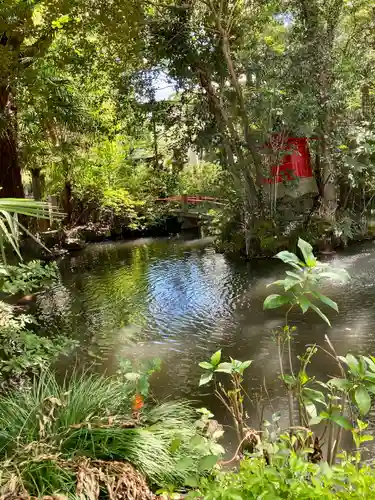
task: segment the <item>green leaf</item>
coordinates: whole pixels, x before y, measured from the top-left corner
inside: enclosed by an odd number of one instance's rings
[[[200,362],[199,365],[201,368],[208,370],[212,370],[213,368],[213,367],[210,363],[206,362]]]
[[[242,374],[246,368],[247,369],[252,363],[252,360],[247,360],[249,361],[242,362],[240,368],[239,366],[239,370]]]
[[[374,394],[375,394],[375,384],[373,383],[366,383],[366,389],[367,389],[369,393]]]
[[[176,463],[176,469],[179,471],[186,471],[186,470],[194,468],[194,466],[195,464],[193,459],[189,457],[184,457]]]
[[[360,368],[359,361],[350,353],[346,355],[345,360],[345,361],[353,375],[359,375],[360,373]]]
[[[289,277],[285,279],[283,284],[285,292],[291,289],[297,285],[300,285],[300,280],[298,280],[294,278]]]
[[[308,415],[310,418],[314,418],[317,417],[317,409],[315,404],[307,400],[305,402],[304,400],[305,408],[306,410]]]
[[[329,380],[327,384],[336,388],[339,390],[344,391],[346,391],[350,389],[352,384],[351,383],[349,380],[340,378],[334,378],[330,380]]]
[[[222,362],[224,363],[220,363],[215,370],[217,372],[221,372],[231,374],[233,370],[233,364],[228,362]]]
[[[211,372],[209,372],[202,375],[199,382],[199,386],[205,385],[211,381],[213,377],[213,373]]]
[[[321,416],[316,416],[312,418],[311,418],[309,422],[309,424],[310,426],[319,424],[324,418]]]
[[[298,298],[298,303],[300,306],[303,313],[304,315],[311,306],[311,302],[306,296],[302,295]]]
[[[304,280],[303,275],[301,274],[295,273],[297,272],[289,271],[287,269],[286,273],[287,275],[296,279],[300,282],[303,282]]]
[[[365,356],[363,356],[364,360],[367,362],[368,366],[368,367],[371,371],[375,373],[375,364],[374,360],[369,357]]]
[[[374,440],[374,436],[370,435],[364,435],[360,437],[360,443],[362,443],[372,441]]]
[[[220,362],[221,356],[221,350],[217,350],[211,357],[211,363],[213,366],[217,366]]]
[[[339,312],[338,309],[337,303],[332,300],[324,295],[323,295],[318,292],[314,292],[314,296],[318,298],[321,302],[335,310],[337,312]]]
[[[198,486],[198,481],[196,477],[194,476],[188,476],[185,480],[185,486],[187,486],[193,488],[197,488]]]
[[[290,303],[290,301],[289,297],[282,295],[274,294],[270,294],[265,300],[263,305],[263,309],[265,310],[270,309],[274,309],[282,306],[286,304]]]
[[[311,303],[311,309],[312,309],[330,326],[332,325],[327,317],[315,304]]]
[[[180,438],[175,438],[174,440],[173,438],[170,448],[170,450],[172,454],[176,452],[180,447],[182,442],[182,439]]]
[[[297,383],[297,381],[293,376],[286,374],[284,376],[280,376],[280,377],[284,382],[285,383],[290,386],[295,386]]]
[[[132,372],[130,373],[126,373],[125,376],[126,379],[132,382],[135,382],[139,380],[141,376],[139,373]]]
[[[356,389],[355,394],[355,400],[358,406],[359,410],[362,415],[366,415],[369,411],[371,406],[371,399],[369,394],[365,387],[361,386],[360,386]]]
[[[365,429],[368,427],[368,423],[363,421],[359,419],[357,419],[357,424],[360,431],[366,430]]]
[[[288,251],[280,251],[275,257],[290,265],[299,270],[301,270],[301,269],[304,265],[295,254]]]
[[[199,460],[198,466],[198,470],[201,471],[211,470],[216,464],[218,459],[218,455],[207,455],[203,457]]]
[[[191,439],[189,443],[192,447],[199,447],[203,445],[206,445],[206,441],[203,437],[198,434],[195,434]]]
[[[275,286],[275,285],[284,287],[285,280],[284,279],[281,279],[277,280],[271,283],[267,284],[266,288],[270,287],[271,286]]]
[[[311,245],[303,239],[299,238],[298,242],[298,246],[300,249],[304,258],[304,260],[307,266],[311,268],[315,267],[317,263],[317,261],[313,253],[313,249]]]
[[[332,421],[333,421],[338,425],[346,430],[351,430],[352,428],[352,426],[349,420],[345,417],[341,415],[333,415],[330,417]]]
[[[320,391],[315,390],[307,387],[303,388],[303,396],[307,399],[314,402],[319,402],[325,405],[326,404],[324,394]]]
[[[319,274],[320,277],[322,277],[336,281],[339,281],[344,283],[348,281],[350,278],[349,274],[345,270],[341,269],[340,270],[336,270],[326,271]]]

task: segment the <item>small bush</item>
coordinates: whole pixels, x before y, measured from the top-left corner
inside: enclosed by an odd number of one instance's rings
[[[24,379],[33,374],[37,373],[48,365],[61,354],[69,352],[76,343],[70,339],[59,335],[52,338],[43,337],[38,335],[32,331],[32,327],[36,325],[36,321],[32,316],[24,314],[16,314],[14,307],[1,301],[0,302],[0,380],[2,384],[12,379]]]
[[[192,439],[201,434],[200,440],[205,440],[196,423],[196,413],[187,402],[171,402],[153,407],[144,406],[138,415],[132,417],[133,384],[124,382],[123,378],[111,378],[87,374],[75,375],[60,386],[52,374],[45,372],[29,391],[15,391],[0,398],[0,456],[3,472],[1,479],[4,487],[12,477],[18,477],[30,495],[49,495],[59,490],[68,494],[75,486],[74,472],[77,468],[77,462],[84,457],[93,460],[129,462],[148,479],[149,483],[159,487],[167,484],[184,485],[187,477],[196,474],[198,462],[209,453],[209,442],[197,447]]]
[[[279,456],[271,465],[267,464],[264,458],[257,457],[242,459],[239,472],[221,472],[213,479],[203,480],[200,491],[196,495],[205,500],[249,500],[253,499],[276,500],[282,499],[295,500],[318,500],[375,499],[375,470],[367,465],[359,465],[354,459],[345,455],[340,464],[331,467],[325,462],[315,464],[307,461],[302,457],[293,452],[283,457]]]

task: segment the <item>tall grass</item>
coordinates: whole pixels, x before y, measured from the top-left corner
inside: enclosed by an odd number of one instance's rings
[[[52,494],[57,491],[70,492],[75,485],[74,464],[82,456],[94,459],[127,461],[144,474],[150,483],[160,486],[168,484],[184,484],[185,478],[196,471],[196,463],[206,453],[191,446],[190,441],[197,433],[195,411],[185,402],[167,403],[150,408],[146,405],[137,421],[131,419],[132,388],[121,379],[94,375],[75,375],[60,386],[52,373],[44,373],[34,384],[30,391],[17,391],[0,397],[0,457],[3,461],[0,482],[5,483],[12,475],[16,475],[23,486],[31,495]],[[177,438],[180,443],[178,447],[172,446]]]

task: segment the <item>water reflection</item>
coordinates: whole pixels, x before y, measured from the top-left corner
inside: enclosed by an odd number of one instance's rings
[[[219,418],[223,418],[223,411],[207,390],[197,388],[200,372],[197,363],[221,347],[224,355],[244,360],[254,359],[246,381],[249,392],[265,382],[271,398],[276,398],[279,406],[284,404],[278,382],[278,364],[272,330],[282,323],[283,317],[279,311],[263,312],[262,303],[268,292],[266,285],[283,275],[284,266],[276,261],[234,262],[214,252],[213,248],[204,241],[155,240],[146,239],[125,243],[108,243],[91,246],[61,262],[62,283],[58,285],[41,300],[40,309],[48,329],[57,329],[80,340],[86,351],[91,350],[101,360],[101,369],[115,371],[118,357],[132,357],[139,360],[160,357],[163,362],[162,372],[155,377],[153,386],[157,397],[187,397],[210,406]],[[296,355],[302,353],[307,343],[324,343],[324,335],[328,332],[340,355],[349,351],[375,353],[375,339],[372,326],[375,319],[375,248],[373,244],[366,244],[334,257],[333,264],[347,269],[353,278],[347,285],[329,284],[324,292],[339,304],[340,315],[330,315],[332,326],[331,330],[315,315],[309,312],[304,316],[296,314],[291,318],[298,327],[293,347]],[[327,356],[320,354],[312,369],[316,377],[323,378],[335,374],[335,367]]]

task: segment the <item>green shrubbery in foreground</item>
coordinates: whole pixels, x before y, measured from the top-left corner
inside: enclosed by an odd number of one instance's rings
[[[215,393],[231,415],[238,438],[238,449],[230,463],[239,463],[239,471],[217,471],[213,478],[203,478],[195,492],[190,493],[190,498],[203,498],[207,500],[222,500],[259,499],[266,500],[289,499],[375,499],[375,471],[372,460],[368,465],[364,463],[364,445],[374,437],[366,432],[368,425],[366,419],[371,407],[371,398],[375,391],[375,358],[371,356],[338,356],[328,336],[323,351],[333,359],[336,365],[337,375],[322,382],[309,375],[309,367],[320,347],[316,345],[308,346],[305,354],[294,360],[291,346],[296,329],[290,323],[290,312],[297,307],[305,314],[309,310],[315,311],[329,326],[329,320],[321,308],[322,304],[338,311],[338,305],[320,292],[321,285],[326,279],[346,280],[345,273],[317,260],[309,244],[300,239],[298,244],[302,258],[285,250],[276,256],[290,266],[285,278],[274,283],[282,292],[267,297],[264,303],[264,309],[272,309],[284,306],[286,311],[284,326],[274,332],[279,354],[280,378],[288,396],[288,407],[284,415],[279,412],[274,413],[270,423],[261,417],[255,430],[250,427],[246,411],[247,395],[242,386],[245,371],[251,364],[251,360],[243,362],[237,360],[223,361],[219,350],[209,360],[199,364],[205,371],[200,380],[201,386],[215,380]],[[342,451],[342,439],[345,432],[352,441],[350,454]],[[257,400],[259,416],[270,402]],[[229,375],[229,384],[216,379],[217,373]],[[289,419],[289,425],[282,427],[281,422]]]
[[[360,466],[351,458],[344,454],[339,464],[330,468],[325,461],[320,464],[311,463],[298,454],[287,449],[281,449],[279,453],[275,456],[272,465],[267,465],[263,457],[244,458],[241,462],[239,471],[222,473],[217,475],[214,480],[202,480],[201,491],[195,496],[207,500],[277,500],[281,499],[296,500],[308,500],[319,499],[323,500],[346,499],[364,499],[369,500],[375,498],[375,473],[374,468],[366,465]]]
[[[134,384],[119,377],[112,378],[85,374],[73,378],[61,385],[51,373],[44,373],[30,390],[15,391],[0,398],[0,419],[1,495],[50,495],[57,493],[74,496],[81,482],[82,495],[90,497],[89,486],[82,479],[82,473],[92,484],[93,469],[106,469],[112,480],[124,461],[132,466],[147,479],[149,486],[164,487],[170,484],[181,487],[190,476],[197,477],[212,466],[212,456],[216,462],[217,455],[211,455],[210,447],[216,444],[206,435],[195,410],[186,402],[171,402],[152,406],[144,405],[141,412],[134,415],[132,404],[134,393]],[[134,477],[138,474],[130,468]],[[111,496],[107,487],[107,496]],[[130,474],[128,481],[133,481]]]

